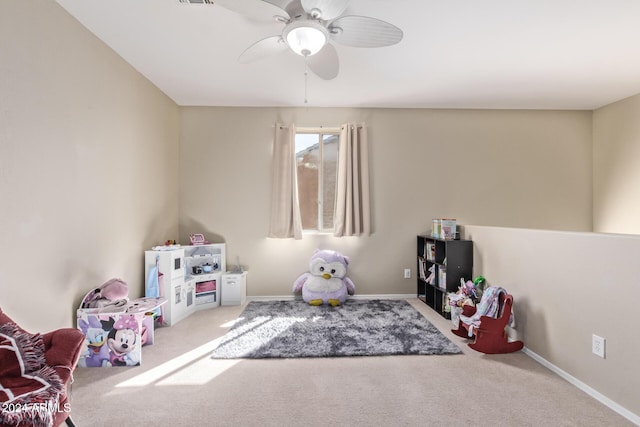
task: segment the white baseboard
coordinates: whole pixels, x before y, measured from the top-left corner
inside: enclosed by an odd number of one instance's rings
[[[349,296],[349,299],[356,299],[360,300],[365,299],[391,299],[389,300],[404,299],[415,298],[417,294],[370,294],[366,295],[357,295]],[[257,301],[292,300],[301,299],[301,296],[287,295],[281,295],[277,296],[247,296],[247,301]]]
[[[630,411],[613,401],[594,389],[548,361],[539,355],[525,347],[522,351],[530,357],[581,390],[611,409],[640,427],[640,416]]]

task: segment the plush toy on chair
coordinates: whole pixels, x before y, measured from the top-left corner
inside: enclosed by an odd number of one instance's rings
[[[294,293],[302,293],[302,297],[304,301],[314,306],[325,305],[338,306],[342,304],[346,301],[348,295],[353,295],[355,292],[355,286],[351,280],[346,276],[349,258],[335,251],[329,250],[316,250],[310,260],[309,271],[298,277],[294,283],[293,288]]]

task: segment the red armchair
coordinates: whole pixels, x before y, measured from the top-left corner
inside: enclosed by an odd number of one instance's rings
[[[71,427],[75,426],[70,417],[70,407],[67,387],[71,381],[73,371],[78,363],[85,336],[76,328],[64,328],[43,334],[30,334],[21,328],[0,309],[0,427],[14,426],[21,420],[21,425],[46,426],[59,426],[64,422]]]

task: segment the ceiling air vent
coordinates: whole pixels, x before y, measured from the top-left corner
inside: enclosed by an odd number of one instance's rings
[[[180,3],[195,4],[214,4],[214,1],[212,0],[179,0]]]

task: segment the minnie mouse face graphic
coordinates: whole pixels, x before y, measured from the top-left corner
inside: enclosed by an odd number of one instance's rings
[[[107,343],[107,345],[111,353],[110,359],[113,366],[124,366],[127,364],[124,356],[136,349],[136,342],[138,334],[138,323],[134,316],[120,316],[120,318],[114,323],[113,328],[109,333]]]

